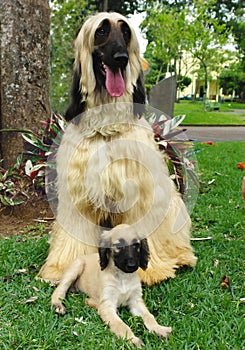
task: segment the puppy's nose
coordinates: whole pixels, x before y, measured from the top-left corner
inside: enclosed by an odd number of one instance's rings
[[[128,54],[125,52],[116,52],[113,56],[113,58],[119,65],[126,66],[128,62]]]
[[[132,258],[131,258],[127,260],[126,264],[128,268],[133,269],[137,267],[137,265],[134,259]]]

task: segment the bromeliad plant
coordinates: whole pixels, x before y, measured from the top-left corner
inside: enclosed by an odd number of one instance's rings
[[[39,132],[35,133],[27,129],[22,135],[26,143],[26,150],[23,154],[19,155],[15,164],[6,170],[2,166],[0,161],[0,210],[7,206],[13,206],[21,204],[32,197],[36,193],[45,193],[45,187],[45,168],[52,166],[52,156],[54,159],[55,152],[58,147],[60,140],[65,128],[66,123],[61,115],[53,114],[48,120],[47,122],[42,122],[43,126]]]
[[[24,153],[27,159],[25,170],[27,175],[34,179],[39,175],[44,176],[45,170],[46,165],[51,166],[52,162],[50,161],[53,157],[59,145],[66,126],[66,122],[62,116],[58,114],[53,114],[46,122],[42,122],[43,126],[38,134],[27,132],[29,133],[23,133],[22,135],[24,139],[27,143],[27,147],[25,147],[30,149]],[[49,157],[49,163],[46,162]]]
[[[42,122],[43,126],[41,130],[38,134],[30,133],[26,133],[22,134],[24,139],[30,147],[30,150],[25,153],[25,155],[28,159],[25,166],[26,174],[30,176],[45,191],[45,186],[47,191],[49,191],[49,200],[53,198],[56,199],[56,181],[55,158],[56,152],[61,141],[62,136],[67,125],[65,119],[59,114],[53,113],[46,123],[45,121]]]
[[[25,173],[23,166],[23,155],[19,155],[17,159],[15,164],[6,170],[2,166],[2,160],[0,163],[0,210],[7,206],[13,206],[21,204],[25,201],[30,197],[34,190],[33,182],[31,180]]]

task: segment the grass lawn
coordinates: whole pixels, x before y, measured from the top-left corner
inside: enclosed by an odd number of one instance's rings
[[[125,310],[120,310],[120,315],[125,321],[146,344],[145,349],[164,350],[240,350],[245,348],[244,331],[244,306],[240,299],[244,296],[244,268],[243,264],[244,250],[244,220],[245,208],[241,193],[241,181],[245,173],[236,167],[238,162],[244,161],[245,143],[219,143],[215,146],[197,144],[196,148],[200,151],[197,155],[201,181],[207,182],[216,179],[212,184],[204,186],[192,214],[194,238],[212,236],[212,241],[193,241],[198,259],[196,269],[184,268],[178,271],[176,278],[150,288],[144,285],[144,300],[161,325],[173,326],[173,332],[167,341],[149,333],[144,327],[140,319],[132,316]],[[66,305],[68,311],[65,316],[57,316],[50,309],[50,298],[53,288],[47,284],[35,280],[35,276],[45,259],[48,247],[47,236],[43,227],[39,225],[35,230],[20,236],[0,239],[1,264],[0,269],[0,349],[18,349],[67,350],[82,349],[86,350],[105,349],[132,349],[127,342],[112,335],[94,310],[85,305],[86,296],[80,294],[69,293]],[[222,288],[221,281],[224,274],[230,278],[230,288]]]
[[[189,101],[180,101],[180,103],[175,103],[174,111],[174,115],[185,114],[186,116],[182,124],[183,125],[189,124],[198,125],[206,124],[213,125],[211,124],[226,125],[228,124],[233,125],[245,125],[245,111],[243,114],[239,115],[234,114],[234,109],[245,109],[245,104],[235,103],[228,103],[220,104],[220,110],[216,111],[204,111],[203,102],[198,102],[194,103]]]

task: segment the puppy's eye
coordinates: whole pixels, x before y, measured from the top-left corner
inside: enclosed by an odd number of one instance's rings
[[[122,244],[118,243],[117,244],[113,244],[113,248],[116,249],[114,250],[118,252],[122,250],[124,247]]]
[[[138,243],[134,243],[133,246],[136,251],[139,251],[140,249],[140,244]]]

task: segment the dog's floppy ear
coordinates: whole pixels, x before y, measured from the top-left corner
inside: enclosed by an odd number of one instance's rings
[[[104,270],[107,266],[109,262],[110,254],[110,242],[107,238],[106,240],[103,236],[107,233],[106,232],[105,230],[102,234],[99,245],[99,252],[100,264],[101,270]]]
[[[101,270],[103,270],[108,266],[110,253],[110,248],[99,247],[99,251],[100,263]]]
[[[143,72],[141,72],[137,80],[136,85],[134,88],[133,96],[134,108],[134,114],[139,116],[140,118],[142,115],[145,111],[146,96],[145,89],[144,85]]]
[[[140,256],[140,267],[144,270],[148,269],[147,268],[148,262],[150,257],[148,243],[147,244],[147,239],[143,239],[142,241],[141,239]]]
[[[86,103],[84,99],[83,98],[80,87],[81,72],[81,68],[80,64],[78,64],[74,67],[73,84],[72,82],[71,96],[71,100],[70,105],[67,110],[65,114],[65,119],[68,121],[72,120],[75,117],[83,112],[84,112]]]

